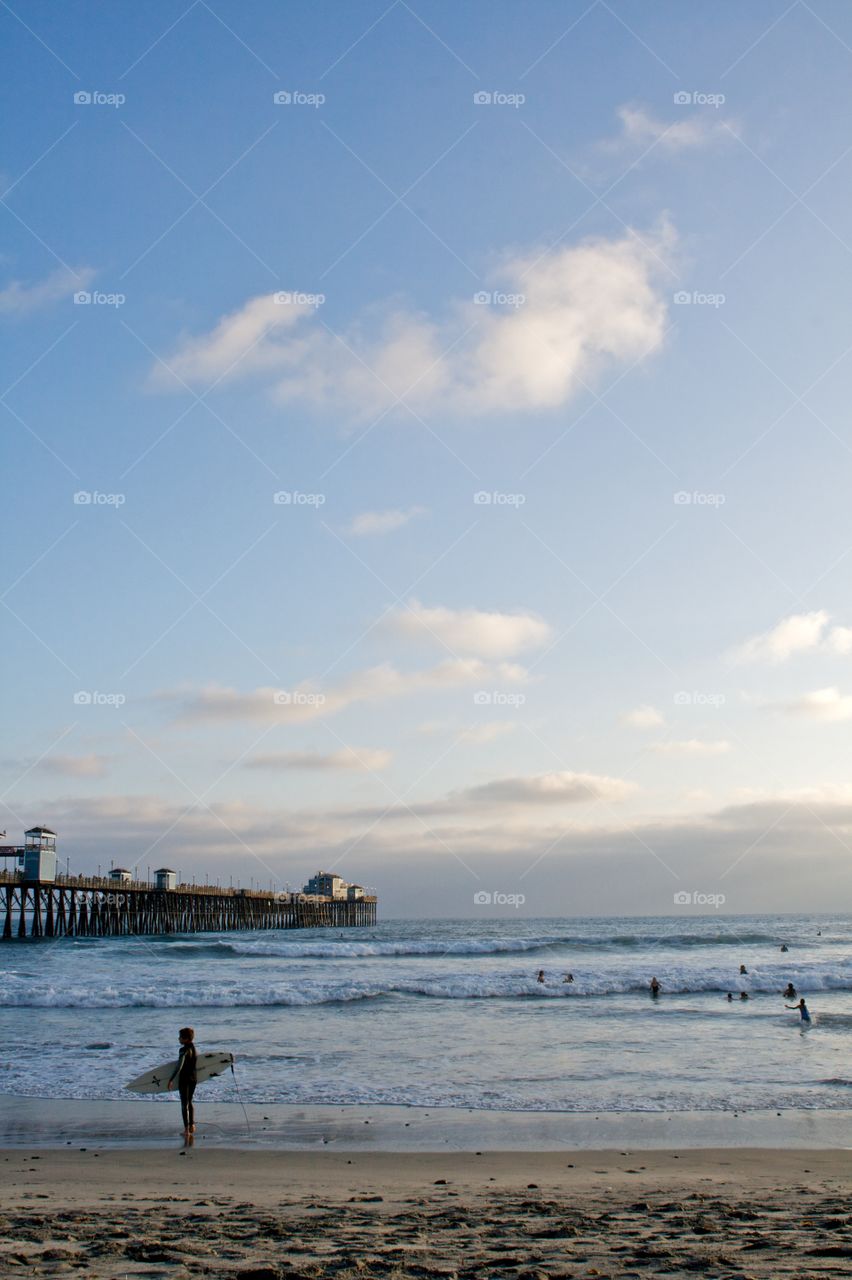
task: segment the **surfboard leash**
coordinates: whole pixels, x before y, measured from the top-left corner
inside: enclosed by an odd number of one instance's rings
[[[246,1108],[242,1098],[234,1066],[234,1060],[232,1055],[230,1066],[233,1079],[239,1102],[243,1111],[246,1124],[247,1133],[250,1138],[252,1135],[250,1124]]]

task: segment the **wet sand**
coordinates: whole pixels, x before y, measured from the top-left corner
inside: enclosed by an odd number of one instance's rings
[[[200,1143],[233,1148],[267,1146],[289,1150],[400,1151],[567,1151],[628,1148],[673,1150],[730,1147],[814,1149],[852,1147],[852,1111],[753,1111],[565,1113],[387,1106],[259,1104],[210,1103],[200,1091],[196,1099]],[[0,1095],[0,1146],[129,1145],[173,1147],[180,1122],[176,1097],[95,1101],[34,1098]]]
[[[0,1276],[81,1276],[104,1280],[205,1276],[269,1280],[369,1279],[474,1280],[658,1276],[763,1277],[841,1277],[852,1272],[852,1214],[849,1203],[850,1155],[842,1150],[637,1150],[521,1152],[432,1152],[231,1150],[197,1143],[191,1150],[82,1144],[57,1150],[9,1148],[0,1153]]]

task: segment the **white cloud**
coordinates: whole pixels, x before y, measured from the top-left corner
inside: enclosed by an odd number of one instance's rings
[[[791,615],[781,620],[772,628],[749,639],[734,651],[733,658],[740,662],[766,662],[776,664],[783,662],[798,653],[814,651],[842,655],[852,652],[852,628],[843,626],[829,626],[831,616],[826,610],[820,610],[807,613]]]
[[[273,294],[255,297],[225,317],[207,334],[184,340],[166,362],[180,381],[208,385],[215,380],[265,376],[280,401],[296,400],[359,417],[383,412],[401,397],[417,411],[440,408],[471,414],[550,409],[565,404],[608,362],[632,363],[661,347],[666,325],[667,301],[656,281],[661,256],[673,247],[673,233],[665,226],[642,238],[632,231],[617,239],[595,238],[573,246],[506,259],[501,274],[503,292],[524,297],[521,306],[481,305],[460,299],[440,321],[400,307],[359,317],[337,336],[320,323],[313,306],[279,306]],[[154,385],[175,385],[175,379],[158,365],[151,374]]]
[[[687,115],[667,122],[656,118],[643,106],[627,104],[618,109],[621,131],[618,139],[602,144],[608,149],[628,149],[645,150],[655,144],[655,149],[669,153],[694,150],[721,143],[731,142],[737,131],[734,123],[722,119],[713,110],[702,107]]]
[[[529,613],[501,613],[467,609],[455,610],[439,606],[429,607],[413,598],[406,607],[393,612],[388,623],[401,635],[436,641],[451,650],[477,654],[490,658],[508,657],[546,644],[552,634],[550,626],[537,616]]]
[[[834,653],[843,656],[852,652],[852,627],[835,626],[827,633],[826,643],[829,650]]]
[[[24,284],[19,281],[13,281],[0,290],[0,315],[26,315],[41,308],[71,296],[75,291],[84,290],[94,277],[94,271],[88,268],[80,268],[76,271],[60,268],[43,280],[33,284]]]
[[[696,739],[670,741],[656,744],[651,747],[653,751],[661,754],[682,755],[719,755],[727,753],[731,748],[731,744],[724,740],[707,741]]]
[[[843,721],[852,718],[852,695],[842,695],[837,687],[827,687],[804,695],[800,698],[784,704],[782,708],[790,714],[823,721]]]
[[[378,771],[387,767],[392,758],[390,751],[359,747],[348,747],[326,754],[305,751],[286,753],[282,752],[258,755],[246,761],[243,767],[251,769],[280,771],[293,770],[327,771],[348,770]]]
[[[333,715],[353,704],[476,685],[488,687],[526,682],[528,675],[523,667],[509,663],[490,664],[474,658],[448,660],[430,668],[404,673],[387,663],[355,673],[337,685],[322,690],[305,681],[287,691],[268,686],[244,692],[221,686],[168,690],[155,695],[158,700],[178,704],[178,724],[194,724],[219,721],[251,721],[271,723],[301,723]]]
[[[380,511],[370,511],[362,513],[355,517],[348,527],[347,532],[352,536],[362,536],[383,535],[394,531],[402,527],[414,518],[425,513],[425,508],[418,506],[414,506],[406,510],[395,509]]]
[[[652,706],[646,704],[638,706],[621,717],[621,723],[629,727],[641,729],[649,729],[659,727],[664,724],[664,718],[660,712]]]

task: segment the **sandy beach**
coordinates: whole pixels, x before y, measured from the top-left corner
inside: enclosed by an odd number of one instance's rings
[[[82,1145],[60,1150],[8,1148],[2,1152],[0,1275],[9,1276],[82,1275],[111,1280],[166,1276],[252,1277],[256,1280],[320,1280],[324,1277],[406,1277],[481,1280],[485,1277],[557,1278],[707,1275],[742,1280],[746,1277],[840,1277],[852,1263],[852,1213],[848,1210],[849,1156],[845,1151],[762,1150],[519,1152],[323,1152],[227,1149],[197,1145],[190,1150]]]

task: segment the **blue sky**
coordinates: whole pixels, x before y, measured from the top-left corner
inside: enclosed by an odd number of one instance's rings
[[[848,408],[852,17],[841,3],[692,7],[672,3],[255,5],[5,5],[0,290],[6,467],[4,623],[5,824],[11,840],[35,820],[54,825],[73,867],[176,864],[183,873],[297,883],[322,863],[378,888],[390,913],[471,915],[477,890],[524,895],[526,913],[671,911],[674,892],[723,894],[730,911],[828,909],[846,889],[852,801],[847,768],[852,711]]]

